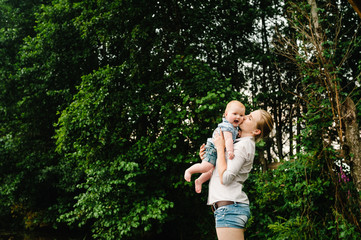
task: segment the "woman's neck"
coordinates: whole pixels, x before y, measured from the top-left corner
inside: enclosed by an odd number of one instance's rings
[[[247,137],[255,137],[254,134],[245,132],[242,132],[240,138]]]

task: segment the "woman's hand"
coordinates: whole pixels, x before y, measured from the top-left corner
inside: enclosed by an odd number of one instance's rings
[[[202,144],[200,148],[199,156],[202,161],[204,159],[205,149],[205,144]]]
[[[214,144],[217,149],[224,149],[225,147],[225,142],[222,130],[220,129],[218,129],[214,135],[213,140]]]

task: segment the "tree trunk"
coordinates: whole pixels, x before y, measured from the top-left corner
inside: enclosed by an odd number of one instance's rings
[[[361,17],[361,2],[358,0],[348,0],[349,2],[360,17]]]
[[[293,139],[294,141],[293,136],[294,138],[293,131],[293,107],[295,106],[291,105],[290,104],[289,119],[289,143],[290,149],[289,154],[291,159],[292,158],[294,154],[293,151],[294,144],[293,143]]]
[[[262,166],[262,171],[263,173],[267,171],[268,168],[266,158],[265,160],[264,154],[264,150],[262,147],[259,151],[259,159]]]
[[[356,117],[357,117],[355,105],[351,98],[347,97],[343,105],[343,112],[345,128],[345,144],[344,149],[347,147],[350,158],[350,164],[351,174],[354,183],[359,193],[361,190],[361,145],[360,132]]]
[[[301,134],[301,121],[300,123],[301,115],[301,105],[300,102],[297,106],[296,111],[296,115],[297,122],[296,125],[297,123],[296,131],[297,129],[296,134],[298,136],[302,135]],[[296,154],[299,154],[301,150],[300,144],[301,146],[301,140],[299,136],[296,140]]]

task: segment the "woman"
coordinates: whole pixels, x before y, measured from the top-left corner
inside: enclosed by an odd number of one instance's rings
[[[257,110],[243,117],[243,122],[239,125],[241,132],[241,137],[237,139],[234,145],[234,151],[235,157],[231,160],[225,159],[225,143],[222,131],[214,137],[214,143],[217,149],[217,159],[216,166],[209,184],[208,205],[211,205],[214,212],[217,236],[219,240],[244,240],[244,229],[250,216],[249,200],[245,192],[242,190],[244,181],[248,178],[248,175],[252,168],[255,151],[255,142],[269,135],[273,128],[273,121],[271,115],[267,112],[263,110]],[[203,159],[204,149],[202,145],[200,155]]]

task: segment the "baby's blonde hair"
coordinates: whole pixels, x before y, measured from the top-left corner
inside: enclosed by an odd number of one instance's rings
[[[257,123],[257,124],[256,128],[260,130],[261,132],[260,134],[255,136],[255,140],[258,141],[268,136],[273,129],[274,122],[272,117],[271,114],[264,110],[260,109],[259,110],[261,113],[261,118]]]
[[[243,105],[240,101],[234,100],[233,100],[229,102],[226,107],[224,115],[225,114],[229,111],[229,109],[230,107],[235,104],[239,104],[244,110],[245,108],[244,103]]]

